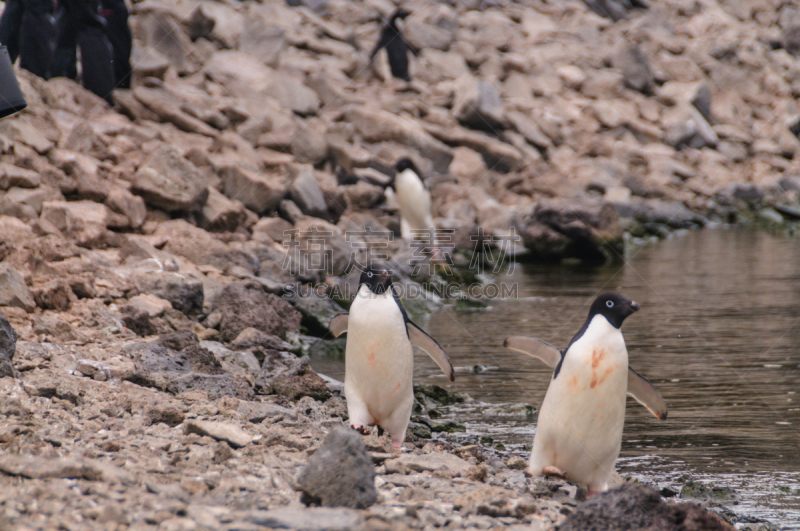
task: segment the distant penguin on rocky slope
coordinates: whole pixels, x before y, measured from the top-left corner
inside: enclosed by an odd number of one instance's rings
[[[390,185],[394,190],[398,202],[400,213],[401,238],[408,240],[414,239],[415,231],[433,231],[434,227],[431,211],[431,200],[430,193],[426,187],[421,173],[409,158],[402,158],[397,162],[395,167],[396,173]]]
[[[392,76],[406,81],[410,81],[408,51],[416,52],[408,44],[397,25],[397,21],[405,18],[409,16],[412,12],[402,8],[398,8],[393,12],[388,21],[381,30],[380,36],[375,46],[370,55],[370,62],[372,62],[377,54],[383,49],[386,50],[388,61]]]

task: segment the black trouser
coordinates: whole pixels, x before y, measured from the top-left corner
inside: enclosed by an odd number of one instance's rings
[[[99,0],[62,0],[63,9],[58,13],[58,38],[53,68],[54,75],[70,77],[74,79],[77,75],[76,70],[75,48],[80,46],[81,52],[82,82],[84,87],[113,104],[111,93],[114,87],[114,73],[111,46],[105,34],[105,22],[99,12]]]
[[[129,14],[124,0],[101,0],[101,12],[106,21],[105,33],[113,48],[113,58],[116,88],[130,88],[132,69],[130,62],[132,47],[132,37],[128,21]]]
[[[51,14],[53,9],[53,0],[7,0],[5,9],[0,20],[0,43],[7,46],[10,57],[13,63],[19,55],[21,67],[45,79],[49,79],[51,75],[51,65],[53,52],[55,31]]]

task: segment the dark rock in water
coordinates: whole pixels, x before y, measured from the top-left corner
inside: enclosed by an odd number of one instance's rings
[[[590,263],[601,263],[609,261],[621,260],[623,253],[623,230],[614,207],[606,203],[564,203],[555,201],[539,204],[535,209],[527,224],[519,229],[526,248],[532,251],[533,259],[544,260],[559,260],[565,258],[575,258]]]
[[[263,332],[285,339],[288,332],[298,332],[302,315],[286,301],[272,294],[265,293],[260,286],[252,283],[239,282],[226,285],[214,299],[212,305],[212,310],[221,312],[220,330],[223,341],[233,341],[245,328],[254,328]]]
[[[625,483],[618,488],[595,495],[577,507],[573,513],[558,527],[558,531],[606,531],[612,529],[616,531],[636,530],[671,531],[733,531],[733,527],[711,512],[693,503],[685,503],[671,505],[664,502],[658,492],[649,486]]]
[[[0,378],[9,376],[16,377],[16,372],[13,366],[12,362],[16,349],[16,343],[18,336],[14,329],[6,319],[0,316]]]
[[[629,44],[620,48],[619,52],[614,55],[611,60],[612,66],[617,69],[623,74],[626,85],[633,89],[649,95],[653,93],[655,85],[655,81],[647,57],[638,45],[634,44]]]
[[[761,203],[764,197],[764,192],[757,184],[738,184],[734,186],[733,195],[734,197],[745,202],[752,207],[754,207]]]
[[[342,426],[331,431],[297,478],[297,482],[303,494],[301,499],[306,505],[316,504],[332,507],[347,507],[364,509],[372,505],[377,501],[378,495],[375,485],[375,471],[374,466],[366,451],[361,435]]]
[[[738,504],[741,499],[740,495],[733,489],[729,487],[724,487],[710,486],[695,482],[689,481],[681,488],[680,495],[683,498],[689,498],[706,501],[717,504]]]

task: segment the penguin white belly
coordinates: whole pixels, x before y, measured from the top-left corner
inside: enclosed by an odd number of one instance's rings
[[[409,168],[399,173],[395,179],[395,189],[401,216],[401,236],[405,239],[412,239],[411,230],[425,230],[433,227],[430,195],[417,175]]]
[[[601,316],[596,316],[582,337],[570,346],[558,376],[551,381],[539,414],[531,458],[530,467],[532,473],[541,475],[543,467],[554,466],[564,472],[569,479],[594,491],[606,490],[608,481],[619,453],[624,422],[628,371],[628,355],[621,332],[612,326]]]
[[[375,295],[366,286],[362,286],[351,307],[348,320],[346,351],[345,393],[351,425],[358,427],[377,424],[391,433],[393,441],[403,442],[413,403],[413,353],[403,316],[391,292]]]

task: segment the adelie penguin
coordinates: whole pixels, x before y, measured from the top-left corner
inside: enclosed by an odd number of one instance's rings
[[[396,173],[390,185],[394,190],[398,202],[400,213],[401,238],[409,240],[413,239],[412,230],[432,230],[434,226],[431,213],[431,196],[424,183],[420,172],[409,158],[402,158],[397,162],[395,167]]]
[[[385,48],[392,76],[410,82],[408,52],[410,51],[416,54],[416,50],[409,46],[397,25],[398,20],[404,19],[412,13],[404,8],[398,8],[391,14],[387,23],[383,26],[378,40],[370,55],[370,61],[373,61],[378,52]]]
[[[454,370],[448,356],[437,342],[410,320],[392,286],[391,273],[385,266],[374,264],[362,272],[357,292],[348,314],[336,315],[328,325],[335,338],[347,332],[344,390],[351,427],[363,433],[373,424],[390,433],[393,447],[399,450],[404,440],[413,405],[413,346],[419,347],[430,355],[450,380],[454,381]]]
[[[625,415],[626,395],[630,395],[661,420],[667,419],[667,407],[662,397],[649,381],[628,367],[628,353],[620,328],[624,320],[639,309],[639,304],[616,293],[605,293],[596,298],[583,325],[563,351],[541,340],[520,336],[507,337],[503,346],[540,359],[555,369],[540,410],[529,467],[531,474],[561,477],[587,487],[590,493],[606,490],[620,450]]]

